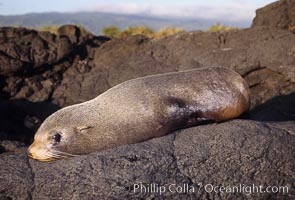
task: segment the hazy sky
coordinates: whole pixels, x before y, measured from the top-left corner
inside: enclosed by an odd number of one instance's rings
[[[132,14],[148,14],[160,16],[189,17],[218,18],[223,18],[233,20],[251,20],[255,15],[255,10],[274,1],[275,0],[177,0],[130,0],[53,0],[0,0],[0,15],[11,15],[38,12],[49,12],[53,11],[64,12],[89,11],[97,11]]]

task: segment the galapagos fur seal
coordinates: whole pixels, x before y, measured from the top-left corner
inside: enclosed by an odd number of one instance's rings
[[[248,85],[242,77],[237,73],[227,68],[217,67],[212,67],[180,72],[176,72],[150,76],[135,79],[124,82],[110,89],[93,99],[82,103],[66,107],[54,113],[45,120],[40,127],[35,135],[33,144],[29,147],[28,151],[29,157],[42,161],[49,161],[65,157],[89,153],[123,145],[141,142],[149,139],[165,135],[175,130],[201,124],[209,121],[222,122],[237,117],[249,109],[250,102]]]

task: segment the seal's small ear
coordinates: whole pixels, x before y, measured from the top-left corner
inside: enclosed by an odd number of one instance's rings
[[[85,131],[94,127],[92,126],[86,126],[88,125],[84,126],[76,127],[76,128],[78,132],[82,133],[87,132]]]

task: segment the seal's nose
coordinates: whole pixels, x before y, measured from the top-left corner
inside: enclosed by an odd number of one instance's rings
[[[28,148],[27,153],[28,156],[32,158],[32,153],[30,152],[30,148]]]
[[[32,158],[33,158],[33,155],[31,150],[33,146],[34,142],[32,145],[31,144],[27,150],[27,155]]]

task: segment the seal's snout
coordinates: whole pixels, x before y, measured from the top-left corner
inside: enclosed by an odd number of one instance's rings
[[[28,156],[32,158],[32,155],[30,151],[30,148],[28,148],[27,153]]]
[[[53,149],[51,145],[43,142],[38,141],[40,140],[35,140],[29,147],[27,150],[27,154],[30,158],[35,159],[39,161],[45,162],[54,160],[67,157],[71,157],[76,156],[76,155],[60,151]]]
[[[38,145],[35,140],[35,142],[34,143],[30,145],[27,151],[27,154],[30,158],[35,159],[41,161],[47,161],[49,159],[48,152],[46,149],[42,148],[42,146]]]
[[[34,149],[36,152],[35,142],[32,144],[31,144],[27,150],[27,154],[29,157],[34,159]]]
[[[33,154],[29,151],[27,153],[30,158],[33,158]]]

